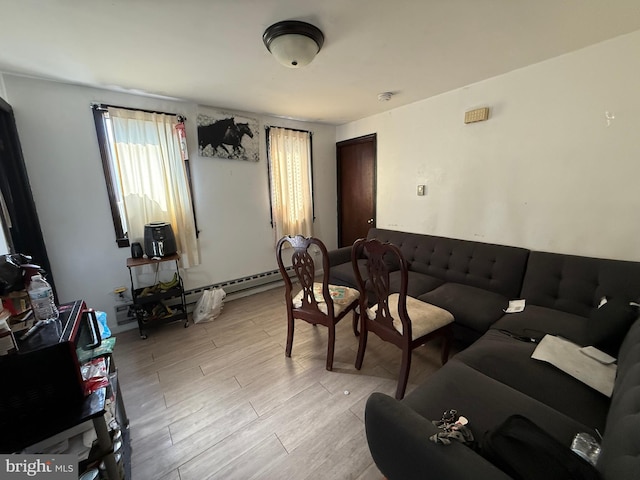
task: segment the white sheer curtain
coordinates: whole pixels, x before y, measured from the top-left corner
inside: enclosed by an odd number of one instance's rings
[[[128,237],[131,242],[144,240],[144,224],[156,221],[165,221],[172,225],[181,259],[182,267],[187,268],[200,263],[197,245],[195,223],[186,168],[181,156],[180,143],[175,128],[178,122],[175,116],[108,107],[115,147],[114,161],[121,186],[128,230]]]
[[[310,133],[280,128],[271,127],[269,131],[269,155],[272,195],[272,211],[276,243],[281,236],[300,234],[308,237],[313,235],[313,216],[311,166],[311,150]]]

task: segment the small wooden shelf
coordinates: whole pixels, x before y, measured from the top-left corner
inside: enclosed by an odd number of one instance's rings
[[[127,267],[129,268],[156,264],[169,261],[173,261],[178,262],[180,257],[178,253],[159,258],[148,258],[144,257],[138,258],[133,258],[131,257],[127,259]]]
[[[142,293],[147,287],[138,288],[134,291],[134,295],[136,299],[136,304],[143,305],[149,303],[156,303],[162,300],[167,299],[173,298],[177,297],[181,295],[183,290],[182,286],[179,284],[178,286],[167,290],[158,290],[152,293],[144,295],[141,295]]]
[[[184,328],[188,327],[188,318],[183,283],[179,267],[179,253],[160,258],[127,258],[127,266],[130,275],[132,296],[141,338],[146,339],[147,335],[145,328],[175,321],[184,320]],[[175,265],[178,283],[170,288],[165,290],[159,285],[140,286],[136,288],[132,269],[149,265],[156,265],[160,263],[173,261]],[[160,304],[175,311],[168,315],[160,315],[154,314],[153,309]],[[164,302],[174,299],[179,299],[179,303],[172,304]]]
[[[144,326],[150,323],[157,323],[159,322],[164,323],[168,323],[180,320],[184,320],[187,319],[187,313],[182,311],[177,311],[172,314],[165,316],[151,316],[143,318],[142,322]]]

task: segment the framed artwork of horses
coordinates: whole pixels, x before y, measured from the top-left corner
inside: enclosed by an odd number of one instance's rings
[[[259,162],[259,129],[258,120],[228,112],[211,110],[206,112],[199,112],[197,118],[199,152],[200,156]]]

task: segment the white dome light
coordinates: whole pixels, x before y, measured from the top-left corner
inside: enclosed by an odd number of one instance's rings
[[[267,48],[273,55],[279,63],[290,68],[298,68],[308,65],[315,57],[320,50],[324,41],[324,37],[321,31],[316,27],[310,24],[303,22],[290,20],[276,23],[268,28],[263,35],[263,40]]]

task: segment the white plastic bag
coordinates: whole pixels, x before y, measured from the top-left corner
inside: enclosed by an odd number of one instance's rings
[[[209,290],[205,290],[200,298],[197,302],[193,314],[193,323],[210,322],[216,319],[220,315],[226,294],[222,288],[213,288]]]

